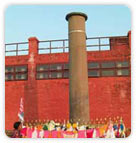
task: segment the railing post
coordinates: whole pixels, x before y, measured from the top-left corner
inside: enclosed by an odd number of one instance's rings
[[[100,37],[99,40],[99,52],[101,50],[100,45],[101,44],[100,41]]]
[[[129,31],[128,34],[128,41],[129,47],[131,50],[131,31]]]
[[[65,41],[63,39],[63,54],[65,51]]]
[[[16,44],[16,56],[18,56],[18,44]]]
[[[50,51],[50,55],[51,53],[51,40],[50,43],[50,50],[49,48]]]
[[[31,37],[27,40],[29,40],[29,55],[33,54],[32,53],[37,55],[38,53],[38,44],[39,42],[37,38],[35,37]]]

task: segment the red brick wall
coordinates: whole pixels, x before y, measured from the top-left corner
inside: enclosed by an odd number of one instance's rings
[[[29,38],[29,56],[21,56],[5,57],[5,65],[19,65],[28,64],[28,81],[9,81],[5,82],[5,129],[12,129],[13,123],[18,120],[17,114],[19,109],[20,99],[22,97],[24,97],[24,104],[25,118],[26,120],[37,119],[61,119],[61,120],[69,118],[69,83],[68,79],[63,79],[41,80],[35,80],[36,64],[57,63],[68,62],[68,53],[50,54],[42,54],[38,55],[37,51],[38,45],[38,40],[35,38]],[[131,126],[131,77],[100,77],[98,78],[89,78],[89,91],[90,113],[90,119],[100,118],[122,116],[128,128]],[[129,45],[120,43],[116,42],[115,46],[111,46],[111,50],[109,51],[92,52],[88,52],[88,61],[118,61],[130,60],[130,56],[131,52],[130,49],[131,39],[129,34]]]
[[[106,118],[110,118],[111,116],[112,120],[114,117],[120,116],[118,117],[123,117],[125,123],[127,127],[131,127],[131,88],[130,90],[131,84],[130,77],[119,77],[121,78],[115,77],[108,77],[106,78],[102,77],[102,78],[95,79],[97,78],[90,78],[89,81],[90,108],[90,117],[91,119],[102,118],[104,119],[106,116]]]
[[[18,117],[17,115],[19,110],[20,98],[24,96],[24,85],[26,81],[10,82],[11,81],[5,83],[5,129],[13,129],[13,123],[16,121],[18,121]]]

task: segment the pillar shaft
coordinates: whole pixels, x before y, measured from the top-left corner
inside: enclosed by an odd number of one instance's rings
[[[79,119],[83,122],[89,121],[89,106],[88,87],[88,74],[87,61],[86,42],[85,23],[85,19],[86,21],[87,17],[85,14],[79,13],[70,13],[72,14],[68,14],[66,18],[68,20],[69,24],[69,89],[70,95],[69,93],[70,109],[70,119],[72,119],[76,121]]]
[[[25,83],[24,88],[24,113],[25,113],[24,115],[25,121],[30,120],[28,121],[33,120],[37,120],[39,118],[38,115],[38,104],[37,87],[37,83],[35,75],[36,73],[36,59],[38,52],[38,39],[36,37],[32,37],[28,39],[29,41],[29,53],[28,58],[29,56],[28,61],[28,81]]]

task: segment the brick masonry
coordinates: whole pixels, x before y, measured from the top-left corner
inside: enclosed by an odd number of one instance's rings
[[[23,56],[15,56],[9,57],[11,56],[5,58],[5,65],[23,65],[28,64],[28,80],[24,81],[6,81],[5,84],[5,129],[13,129],[13,123],[19,119],[17,115],[19,110],[20,98],[23,97],[24,99],[24,103],[25,119],[27,120],[42,119],[40,120],[47,119],[61,119],[61,120],[69,118],[69,79],[62,79],[40,80],[36,80],[36,64],[57,63],[61,63],[68,62],[68,57],[69,59],[68,53],[46,54],[38,54],[38,42],[37,38],[33,37],[34,38],[29,38],[29,55]],[[107,118],[111,117],[122,116],[127,127],[131,127],[131,75],[126,77],[109,77],[89,78],[89,91],[90,119],[103,118],[107,117]],[[118,61],[131,60],[131,32],[128,32],[128,44],[122,44],[120,37],[116,40],[111,39],[110,43],[114,43],[114,46],[111,46],[111,50],[107,51],[89,52],[87,53],[88,61]]]

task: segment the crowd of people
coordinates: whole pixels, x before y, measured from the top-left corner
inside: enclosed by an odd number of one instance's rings
[[[78,122],[73,123],[69,121],[61,123],[60,122],[56,122],[52,120],[44,122],[28,123],[15,122],[14,125],[14,129],[13,133],[11,137],[14,138],[124,138],[128,136],[128,130],[126,129],[122,119],[113,122],[112,120],[107,121],[100,124],[96,123],[98,124],[82,124]]]

